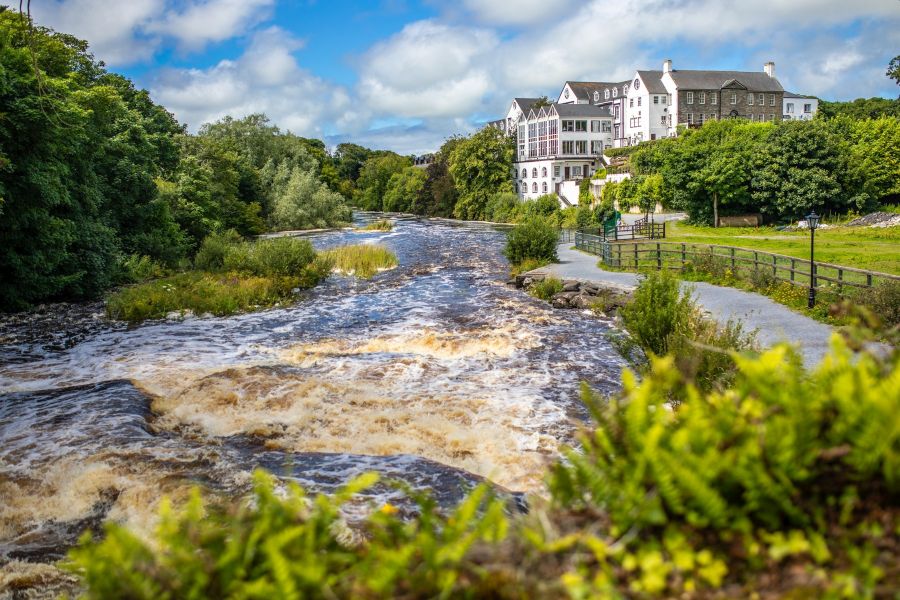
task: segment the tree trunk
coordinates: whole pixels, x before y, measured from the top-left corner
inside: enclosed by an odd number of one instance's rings
[[[714,197],[713,195],[714,202],[713,206],[714,216],[714,227],[719,228],[718,209],[718,193],[714,191]]]

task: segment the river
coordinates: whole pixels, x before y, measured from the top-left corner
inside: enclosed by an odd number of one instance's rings
[[[444,505],[458,501],[466,486],[483,477],[513,492],[540,492],[544,471],[586,415],[577,393],[582,380],[607,393],[616,390],[623,361],[603,335],[612,325],[577,311],[557,310],[505,284],[510,267],[501,254],[506,234],[490,225],[398,217],[393,232],[332,231],[309,236],[318,249],[359,242],[384,244],[397,254],[399,266],[368,281],[333,276],[291,306],[225,318],[197,318],[98,328],[69,349],[24,343],[0,347],[0,565],[21,565],[21,561],[48,562],[60,558],[83,530],[110,518],[146,533],[152,526],[159,498],[164,494],[179,499],[198,483],[215,494],[238,495],[248,492],[252,470],[261,467],[314,491],[329,491],[356,474],[371,470],[433,491]],[[376,503],[392,500],[394,489],[379,485],[368,498]],[[357,214],[357,222],[369,221],[374,215]]]

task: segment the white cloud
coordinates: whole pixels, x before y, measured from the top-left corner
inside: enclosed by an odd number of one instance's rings
[[[331,85],[302,68],[291,52],[302,47],[302,42],[277,27],[270,27],[255,34],[245,52],[236,60],[224,60],[209,69],[172,69],[163,71],[151,87],[153,98],[170,109],[178,119],[188,124],[195,131],[201,124],[217,120],[227,115],[241,117],[254,113],[265,113],[279,126],[302,135],[320,137],[331,122],[337,121],[350,106],[350,99],[345,90]]]
[[[148,27],[149,31],[169,36],[175,39],[182,48],[188,50],[202,49],[207,43],[223,41],[241,35],[269,17],[274,0],[199,0],[190,3],[181,10],[170,10],[159,20],[154,22]]]
[[[478,19],[482,22],[490,24],[507,25],[544,25],[558,19],[560,15],[565,15],[573,4],[573,0],[558,0],[554,1],[542,0],[463,0],[462,5]]]
[[[164,10],[165,0],[130,0],[126,2],[109,2],[105,0],[54,0],[46,3],[33,3],[32,14],[36,22],[90,41],[91,50],[97,58],[113,65],[127,64],[150,58],[158,46],[159,39],[144,34],[146,27]]]

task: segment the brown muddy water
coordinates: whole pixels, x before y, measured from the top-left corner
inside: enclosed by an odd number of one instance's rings
[[[578,311],[559,311],[505,285],[509,266],[501,253],[506,234],[488,225],[399,218],[392,232],[327,232],[309,236],[318,249],[361,242],[385,244],[397,254],[400,266],[366,281],[334,276],[292,306],[226,318],[201,318],[147,323],[131,329],[111,324],[80,335],[71,347],[24,342],[0,345],[0,597],[27,581],[50,590],[59,577],[49,564],[62,557],[84,530],[111,519],[147,533],[153,526],[159,499],[165,494],[178,500],[197,484],[213,493],[237,497],[247,493],[253,469],[263,468],[314,491],[330,491],[358,473],[372,470],[432,491],[445,506],[455,503],[470,485],[483,478],[515,492],[540,492],[544,471],[586,415],[577,393],[582,379],[604,392],[616,390],[623,361],[603,335],[610,325]],[[397,492],[381,484],[368,495],[371,503],[390,501]],[[381,215],[357,214],[359,224]]]

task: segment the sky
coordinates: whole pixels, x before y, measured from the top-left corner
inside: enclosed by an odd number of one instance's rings
[[[504,117],[513,97],[557,97],[565,81],[627,81],[636,69],[661,69],[663,59],[672,59],[674,68],[759,71],[768,60],[776,62],[776,75],[787,90],[835,101],[874,96],[897,97],[900,88],[884,75],[890,59],[900,53],[900,0],[600,0],[376,0],[356,2],[333,0],[31,0],[31,12],[38,23],[88,40],[92,53],[110,69],[130,77],[195,132],[204,122],[262,112],[283,130],[323,140],[331,147],[343,141],[410,154],[434,151],[450,135],[471,133],[488,120]]]

